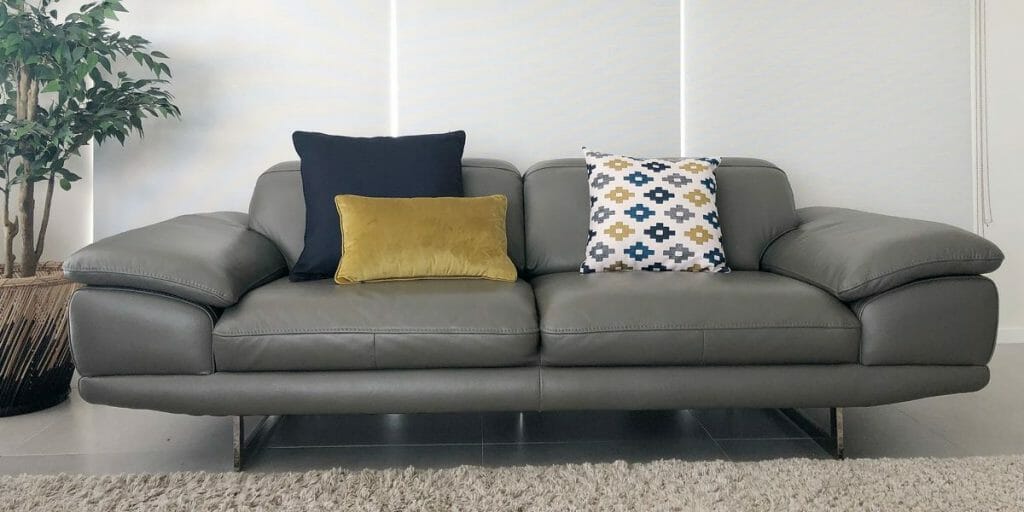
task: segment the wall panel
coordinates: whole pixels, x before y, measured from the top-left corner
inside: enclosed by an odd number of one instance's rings
[[[688,154],[750,156],[770,159],[789,173],[799,205],[836,205],[946,222],[969,229],[973,226],[971,182],[970,16],[970,2],[959,0],[868,0],[853,2],[798,0],[772,1],[726,0],[687,0],[685,16],[685,98],[687,150]]]
[[[291,132],[300,129],[352,135],[388,134],[388,2],[377,0],[307,0],[287,2],[268,0],[178,0],[133,2],[117,27],[123,32],[142,34],[169,57],[174,76],[172,89],[183,112],[182,121],[162,120],[147,123],[145,139],[134,138],[122,149],[115,141],[98,148],[95,154],[95,233],[98,238],[183,213],[224,209],[245,211],[258,173],[278,161],[296,158],[291,142]]]
[[[581,155],[580,146],[639,155],[678,155],[680,122],[680,2],[676,0],[647,0],[639,3],[614,0],[520,0],[512,2],[505,0],[397,0],[399,132],[405,134],[461,129],[468,131],[467,155],[508,159],[523,170],[538,160]]]

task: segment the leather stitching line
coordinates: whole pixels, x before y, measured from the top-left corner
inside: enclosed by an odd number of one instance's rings
[[[823,288],[837,296],[853,292],[858,289],[866,286],[875,281],[899,272],[931,264],[956,263],[987,262],[1002,261],[1004,258],[959,258],[955,259],[929,260],[922,260],[904,265],[867,278],[859,284],[837,291],[834,287],[819,283],[817,279],[814,279],[782,266],[769,264],[765,264],[765,268],[776,273],[787,273],[813,283],[817,283],[819,287]]]
[[[874,302],[892,293],[921,286],[937,281],[958,281],[973,282],[982,276],[969,275],[959,276],[953,276],[941,276],[914,281],[879,293],[866,298],[863,302],[859,304],[858,309],[854,311],[860,316],[866,308]]]
[[[559,328],[555,329],[543,328],[539,331],[543,334],[575,334],[598,333],[612,333],[622,331],[640,332],[645,331],[673,331],[741,330],[766,329],[813,329],[846,330],[860,329],[860,326],[817,325],[793,325],[789,326],[767,325],[721,326],[702,327],[678,325],[636,325],[614,326],[598,328]]]
[[[407,330],[387,328],[369,330],[365,329],[333,329],[311,329],[303,331],[274,331],[270,330],[262,331],[215,333],[217,337],[243,337],[277,335],[333,334],[422,334],[461,335],[492,335],[507,336],[537,334],[540,330],[495,330],[491,331],[477,330],[438,329]]]
[[[65,268],[66,272],[73,275],[80,274],[118,275],[154,279],[181,286],[190,287],[207,295],[219,301],[230,303],[234,303],[238,298],[195,281],[180,279],[162,275],[139,271],[135,271],[77,267]],[[263,276],[258,279],[250,281],[242,293],[251,289],[257,285],[265,282],[284,270],[284,267],[276,267],[274,271]]]

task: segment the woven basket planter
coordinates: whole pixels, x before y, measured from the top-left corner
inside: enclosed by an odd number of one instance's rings
[[[63,276],[60,262],[41,263],[36,276],[25,278],[18,277],[7,279],[0,277],[0,417],[16,415],[40,410],[63,402],[68,396],[70,382],[74,369],[70,351],[67,306],[71,296],[78,286]]]

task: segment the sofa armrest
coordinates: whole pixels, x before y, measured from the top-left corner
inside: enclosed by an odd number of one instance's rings
[[[247,214],[232,212],[186,215],[109,237],[88,246],[71,255],[64,264],[65,275],[71,280],[88,285],[112,286],[157,291],[180,297],[199,304],[220,307],[230,306],[249,290],[283,275],[287,269],[281,253],[269,239],[247,228]]]
[[[962,229],[939,223],[888,216],[840,208],[812,207],[798,210],[799,226],[776,240],[766,249],[761,262],[762,269],[804,281],[824,289],[844,301],[854,301],[889,290],[912,281],[941,276],[982,274],[997,270],[1003,259],[1003,253],[990,241]]]

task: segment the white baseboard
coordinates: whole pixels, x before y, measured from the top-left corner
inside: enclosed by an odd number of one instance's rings
[[[1024,343],[1024,327],[1009,327],[1005,328],[999,328],[997,335],[997,343]]]

